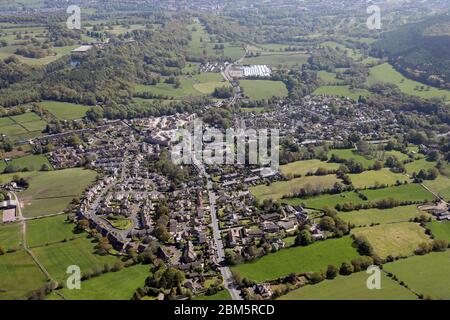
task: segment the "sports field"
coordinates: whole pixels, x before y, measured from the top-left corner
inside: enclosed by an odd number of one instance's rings
[[[280,297],[279,300],[410,300],[419,299],[413,293],[388,277],[383,273],[381,273],[381,289],[375,289],[371,290],[367,288],[367,280],[370,275],[365,272],[359,272],[346,276],[339,276],[332,280],[325,280],[318,284],[314,285],[308,285],[302,288],[290,292],[286,295]]]
[[[443,253],[435,253],[435,252],[422,256],[416,256],[400,260],[384,265],[384,270],[393,273],[400,281],[404,281],[407,286],[412,290],[427,297],[431,297],[433,299],[439,299],[450,300],[450,250],[447,251]]]
[[[291,180],[285,181],[279,181],[275,182],[268,186],[266,185],[260,185],[253,187],[249,188],[250,192],[259,200],[269,199],[276,200],[280,199],[284,195],[288,195],[297,192],[302,188],[308,188],[308,187],[325,189],[330,188],[340,180],[334,175],[328,175],[326,176],[312,176],[297,178]]]
[[[431,232],[435,239],[439,239],[448,241],[450,244],[450,221],[432,221],[428,223],[427,222],[426,227],[431,230]]]
[[[131,267],[125,268],[117,272],[110,272],[82,282],[80,290],[70,290],[66,288],[60,290],[66,300],[130,300],[132,297],[136,289],[144,286],[145,280],[150,274],[150,269],[149,265],[136,265]]]
[[[315,173],[318,168],[324,168],[328,170],[335,170],[339,169],[340,165],[336,163],[330,163],[314,159],[314,160],[297,161],[284,165],[280,166],[281,172],[285,175],[300,175],[304,176],[309,173]]]
[[[426,213],[418,209],[414,204],[410,206],[402,206],[384,210],[378,209],[371,209],[348,212],[339,213],[339,217],[345,221],[355,225],[356,226],[368,226],[373,223],[378,223],[382,224],[398,222],[406,222],[413,218],[418,217]]]
[[[291,273],[299,273],[323,270],[330,264],[338,266],[343,262],[348,262],[357,257],[358,254],[352,244],[352,240],[349,236],[337,239],[332,239],[321,241],[305,247],[296,247],[283,249],[275,253],[269,254],[253,262],[233,266],[232,270],[240,273],[244,277],[260,282],[279,278],[287,275]]]
[[[244,95],[249,97],[249,99],[254,100],[262,100],[272,98],[273,96],[278,97],[287,97],[288,93],[287,89],[284,83],[280,81],[262,80],[240,80],[239,82],[242,89],[243,89]]]
[[[355,188],[359,189],[379,185],[388,185],[388,186],[396,184],[397,181],[400,181],[402,183],[406,181],[409,182],[410,178],[403,174],[393,173],[389,168],[385,168],[376,171],[374,170],[368,171],[358,174],[348,174]]]
[[[420,243],[429,241],[429,237],[425,234],[425,230],[418,224],[410,222],[399,222],[401,223],[384,224],[371,227],[367,227],[352,229],[351,233],[357,236],[365,236],[373,248],[375,253],[383,259],[390,255],[395,256],[408,256],[413,254],[418,247]]]
[[[45,278],[30,256],[25,251],[21,250],[20,251],[3,255],[0,255],[0,300],[9,300],[22,298],[26,298],[31,292],[40,288],[46,283]]]

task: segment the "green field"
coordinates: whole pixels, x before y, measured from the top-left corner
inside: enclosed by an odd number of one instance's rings
[[[20,224],[16,223],[15,224],[1,225],[0,226],[0,247],[1,247],[5,249],[14,248],[18,248],[21,242],[22,242],[20,234]]]
[[[411,181],[407,176],[402,174],[394,173],[388,168],[384,168],[377,171],[373,170],[364,172],[359,174],[348,174],[355,188],[359,189],[383,184],[384,185],[394,185],[398,180],[402,183],[406,181]]]
[[[56,216],[27,221],[27,243],[29,247],[33,247],[62,241],[65,239],[70,239],[71,237],[80,236],[73,233],[74,225],[65,221],[67,216],[66,214]]]
[[[287,89],[284,83],[280,81],[262,80],[240,80],[239,82],[242,89],[243,89],[244,95],[249,97],[249,99],[254,100],[260,100],[272,98],[273,96],[280,97],[287,97],[288,93]]]
[[[251,57],[247,57],[241,62],[245,65],[268,65],[274,67],[282,66],[283,67],[290,68],[295,65],[302,65],[306,63],[309,57],[306,53],[292,52],[279,52],[277,53],[263,53],[259,56]]]
[[[348,212],[339,213],[339,217],[340,217],[345,221],[355,225],[356,226],[368,226],[373,223],[378,223],[382,224],[400,222],[406,222],[414,218],[426,213],[418,209],[414,204],[410,206],[402,206],[384,210],[378,209],[371,209]]]
[[[405,164],[405,168],[407,173],[412,175],[414,172],[417,173],[421,170],[426,170],[437,167],[436,166],[436,162],[432,162],[428,161],[427,162],[425,158],[421,158],[423,159],[416,160],[412,162]]]
[[[385,265],[383,269],[394,274],[395,274],[398,279],[408,285],[410,289],[418,293],[432,298],[433,299],[439,299],[450,300],[450,251],[448,250],[443,253],[432,253],[422,256],[416,256],[406,259],[399,260]]]
[[[69,169],[46,172],[36,172],[29,176],[30,181],[30,185],[28,189],[20,193],[19,196],[21,202],[23,213],[25,217],[31,217],[62,212],[74,198],[80,196],[86,187],[95,180],[96,172],[89,170],[84,170],[80,168]]]
[[[379,225],[372,227],[367,227],[352,229],[351,233],[357,236],[365,236],[373,248],[375,253],[383,259],[390,255],[395,256],[408,256],[413,254],[418,247],[420,243],[429,241],[429,237],[425,235],[425,231],[419,224],[408,222]]]
[[[326,207],[334,208],[338,204],[352,203],[355,204],[362,204],[366,202],[360,198],[355,192],[344,192],[344,193],[332,195],[321,195],[316,197],[305,199],[296,198],[292,199],[285,199],[281,202],[294,205],[300,205],[304,202],[308,208],[320,209],[324,209]]]
[[[42,246],[33,248],[33,251],[36,256],[49,272],[51,276],[60,281],[64,281],[67,277],[66,271],[68,266],[73,265],[78,265],[82,272],[92,271],[93,268],[98,267],[103,268],[104,264],[107,263],[112,264],[119,259],[111,255],[101,256],[94,253],[94,249],[95,243],[92,243],[92,240],[84,237],[70,241],[51,244],[47,246]]]
[[[436,193],[448,201],[450,201],[450,179],[444,176],[440,175],[439,175],[437,179],[435,180],[430,180],[424,181],[424,184],[434,192]]]
[[[322,82],[324,85],[331,86],[341,85],[343,84],[343,80],[339,79],[336,78],[336,73],[329,72],[325,71],[318,71],[318,77]]]
[[[367,196],[369,201],[375,202],[384,199],[392,198],[398,201],[432,201],[436,198],[433,195],[419,184],[409,184],[398,186],[372,190],[365,190],[361,192]]]
[[[315,95],[325,95],[343,97],[348,97],[354,100],[359,100],[357,99],[361,96],[369,96],[370,92],[364,89],[351,89],[349,85],[324,85],[326,86],[321,86],[312,93]]]
[[[206,295],[196,297],[192,300],[212,300],[216,301],[221,300],[232,300],[232,299],[228,291],[228,290],[224,289],[226,290],[222,290],[217,293],[213,295],[208,296]]]
[[[325,176],[312,176],[297,178],[291,180],[285,181],[278,181],[271,184],[269,186],[265,185],[261,185],[255,186],[250,188],[250,192],[259,200],[269,199],[276,200],[280,199],[284,195],[288,195],[299,191],[301,188],[311,186],[311,187],[322,188],[326,189],[331,187],[340,180],[334,175],[329,175]]]
[[[57,119],[62,120],[69,120],[80,119],[84,117],[86,113],[91,107],[85,105],[81,105],[72,103],[61,102],[49,101],[45,101],[40,103],[40,105],[54,115]]]
[[[431,232],[435,239],[439,239],[448,241],[450,244],[450,222],[448,221],[433,221],[426,224],[426,227],[431,230]]]
[[[280,166],[281,172],[285,175],[300,175],[305,176],[308,172],[315,173],[318,168],[324,168],[328,170],[336,170],[340,168],[340,164],[334,163],[330,163],[318,160],[307,160],[303,161],[298,161],[284,165]]]
[[[11,160],[10,164],[18,168],[19,172],[26,168],[29,171],[39,171],[44,164],[47,165],[51,171],[52,167],[47,158],[43,155],[29,155],[20,158],[16,158]]]
[[[339,157],[345,159],[349,160],[352,159],[355,161],[360,162],[366,169],[370,166],[374,165],[376,160],[374,159],[369,159],[357,153],[356,150],[348,149],[333,149],[328,152],[328,158],[329,158],[334,154]]]
[[[323,270],[330,264],[338,266],[343,262],[349,261],[357,257],[358,254],[352,244],[352,240],[349,236],[338,239],[333,239],[317,242],[311,245],[304,247],[296,247],[284,249],[277,252],[265,256],[253,262],[233,266],[232,270],[240,273],[244,277],[260,282],[274,279],[285,276],[291,273],[300,273]]]
[[[0,300],[9,300],[22,298],[26,298],[31,292],[40,288],[46,283],[45,278],[30,256],[25,251],[21,250],[17,252],[5,254],[0,256]]]
[[[66,288],[59,291],[63,295],[66,300],[130,300],[137,288],[144,286],[145,280],[150,274],[150,269],[148,265],[138,265],[129,267],[117,272],[110,272],[82,282],[80,290],[70,290]]]
[[[366,281],[370,275],[365,272],[359,272],[348,276],[339,276],[332,280],[327,280],[315,285],[308,285],[299,289],[290,292],[286,295],[282,296],[279,300],[413,300],[419,298],[411,292],[388,277],[383,272],[381,275],[381,289],[375,289],[371,290],[367,288]]]
[[[374,67],[370,69],[370,73],[368,78],[366,82],[367,85],[371,85],[382,82],[387,82],[395,84],[399,87],[401,91],[407,94],[412,95],[418,96],[423,98],[444,97],[448,100],[450,100],[450,90],[439,89],[425,85],[419,82],[412,80],[408,79],[398,72],[388,63],[385,63]],[[424,87],[426,90],[418,90],[417,87]]]

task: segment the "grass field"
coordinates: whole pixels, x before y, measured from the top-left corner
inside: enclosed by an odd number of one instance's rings
[[[426,227],[431,230],[431,232],[435,239],[439,239],[448,241],[450,244],[450,222],[448,221],[440,221],[442,222],[437,221],[433,221],[426,224]]]
[[[18,248],[20,243],[23,241],[21,241],[20,230],[20,226],[17,222],[16,224],[0,225],[0,246],[4,248],[5,249],[14,248]]]
[[[61,212],[65,209],[74,197],[78,197],[82,192],[95,178],[97,174],[93,171],[89,170],[84,170],[80,168],[69,169],[46,172],[36,172],[29,176],[30,182],[29,188],[18,195],[20,199],[24,216],[31,217]]]
[[[439,175],[437,179],[435,180],[430,180],[424,181],[424,184],[434,192],[436,193],[448,201],[450,201],[450,179],[444,176],[440,175]]]
[[[0,300],[10,300],[14,299],[25,298],[33,291],[38,289],[44,285],[46,281],[43,275],[31,258],[25,251],[21,250],[14,253],[10,253],[0,256]]]
[[[349,236],[338,239],[332,239],[314,243],[314,244],[304,247],[295,247],[281,250],[275,253],[269,254],[253,262],[242,264],[232,267],[232,270],[238,272],[243,276],[258,282],[274,279],[287,275],[293,272],[298,273],[323,270],[330,264],[339,265],[343,262],[350,261],[359,255],[352,246],[352,240]]]
[[[245,96],[247,96],[252,100],[259,100],[268,99],[274,96],[279,97],[287,97],[288,93],[287,89],[284,83],[280,81],[262,80],[240,80],[239,82],[241,87],[243,90]]]
[[[245,65],[268,65],[274,67],[280,66],[289,68],[295,65],[302,65],[306,63],[309,57],[306,53],[292,52],[279,52],[277,53],[263,53],[259,56],[251,57],[247,57],[241,62]]]
[[[394,185],[398,181],[403,182],[411,180],[407,176],[402,174],[394,173],[388,168],[384,168],[377,171],[373,170],[364,172],[359,174],[348,174],[354,186],[358,189],[382,184],[387,185]]]
[[[69,239],[72,237],[76,237],[80,236],[73,233],[74,225],[65,221],[67,216],[66,214],[56,216],[27,221],[27,242],[29,247],[33,247],[62,241],[65,239]]]
[[[361,192],[367,196],[369,201],[375,202],[383,199],[392,198],[399,201],[432,201],[436,198],[433,195],[419,184],[408,184],[404,185],[373,190],[365,190]]]
[[[429,296],[433,299],[441,299],[450,300],[450,263],[450,249],[445,252],[443,253],[432,253],[422,256],[416,256],[406,259],[400,260],[384,265],[384,270],[395,274],[400,281],[403,281],[414,291],[425,296]]]
[[[284,165],[280,166],[281,172],[285,175],[299,175],[299,174],[303,176],[310,172],[315,173],[318,168],[324,168],[328,170],[336,170],[340,168],[340,164],[334,163],[330,163],[318,160],[307,160],[303,161],[298,161]]]
[[[357,236],[365,236],[373,248],[375,253],[383,259],[390,255],[394,256],[408,256],[413,254],[418,247],[420,243],[428,241],[429,237],[425,235],[425,231],[419,224],[408,222],[402,222],[398,223],[379,225],[372,227],[357,228],[350,231]]]
[[[270,186],[262,185],[255,186],[250,188],[251,193],[260,201],[271,198],[271,199],[276,200],[280,199],[284,195],[288,195],[293,193],[308,185],[315,187],[328,188],[332,187],[335,183],[339,181],[335,175],[328,175],[326,176],[312,176],[297,178],[291,180],[274,182]]]
[[[347,203],[360,204],[365,203],[365,201],[358,197],[358,195],[354,192],[344,192],[344,193],[333,195],[322,195],[315,197],[307,199],[301,199],[297,198],[291,199],[286,199],[282,200],[282,202],[293,205],[300,205],[304,202],[308,208],[320,209],[324,209],[326,207],[334,208],[338,204],[343,204]]]
[[[136,266],[129,267],[117,272],[110,272],[102,275],[82,282],[80,290],[70,290],[66,288],[59,290],[67,300],[130,300],[137,288],[141,287],[145,284],[145,280],[150,274],[150,269],[148,265],[134,265]]]
[[[408,79],[394,69],[390,64],[386,63],[374,67],[370,69],[370,73],[368,78],[365,84],[371,85],[382,82],[387,82],[395,84],[399,87],[401,91],[407,94],[418,96],[423,98],[444,97],[448,100],[450,100],[450,91],[448,90],[433,88],[416,81]],[[430,88],[427,90],[418,90],[417,87],[421,87]]]
[[[196,297],[192,300],[232,300],[232,299],[228,291],[228,290],[224,289],[226,290],[222,290],[217,293],[213,295],[207,296],[205,295]]]
[[[345,221],[355,225],[356,226],[368,226],[373,223],[378,223],[382,224],[400,222],[406,222],[414,218],[426,213],[418,209],[414,204],[410,206],[402,206],[384,210],[378,209],[371,209],[348,212],[339,213],[339,217],[340,217]]]
[[[315,285],[308,285],[302,288],[290,292],[278,299],[283,300],[412,300],[419,298],[411,292],[388,277],[383,272],[381,275],[381,290],[376,289],[372,290],[368,289],[366,282],[369,275],[365,272],[360,272],[347,276],[339,276],[332,280],[327,280]]]
[[[43,155],[29,155],[20,158],[16,158],[11,161],[10,164],[16,167],[21,171],[25,168],[29,171],[36,171],[40,170],[43,165],[46,164],[50,170],[52,167],[47,158]]]
[[[359,154],[354,150],[350,149],[333,149],[328,152],[328,158],[329,158],[334,154],[339,157],[344,159],[348,159],[348,160],[352,159],[361,163],[366,169],[370,166],[373,166],[376,160],[374,159],[368,159],[365,157]]]
[[[416,160],[412,162],[405,164],[405,168],[407,173],[412,175],[414,172],[417,173],[421,170],[426,170],[437,167],[436,166],[436,162],[432,162],[428,161],[427,162],[425,158],[422,159]]]
[[[54,115],[57,119],[62,120],[71,120],[83,118],[86,114],[86,113],[91,107],[85,105],[81,105],[72,103],[61,102],[49,101],[44,101],[39,104],[44,108]]]
[[[343,97],[348,97],[354,100],[359,100],[357,99],[361,96],[369,96],[370,92],[364,89],[351,89],[349,85],[323,85],[325,86],[321,86],[312,93],[315,95],[325,95]]]
[[[33,248],[34,253],[52,276],[58,280],[63,281],[67,278],[66,270],[69,265],[78,265],[82,272],[90,271],[97,266],[98,267],[103,268],[105,263],[115,263],[119,258],[109,255],[101,256],[94,253],[94,248],[95,244],[85,237],[81,237],[71,241],[52,244]]]
[[[329,72],[325,71],[318,71],[318,77],[322,82],[325,85],[329,86],[342,85],[343,81],[344,80],[338,79],[336,77],[336,73]]]

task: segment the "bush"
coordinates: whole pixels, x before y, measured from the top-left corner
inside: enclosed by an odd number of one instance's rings
[[[344,262],[341,266],[339,270],[339,274],[346,276],[352,274],[354,272],[354,268],[353,267],[350,263]]]

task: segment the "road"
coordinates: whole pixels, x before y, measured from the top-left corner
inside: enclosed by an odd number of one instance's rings
[[[201,174],[207,179],[207,188],[209,196],[210,207],[211,217],[211,226],[213,230],[213,238],[215,245],[216,249],[217,261],[220,266],[220,270],[224,283],[225,287],[229,292],[233,300],[242,300],[240,295],[240,291],[237,287],[229,267],[225,265],[225,252],[222,238],[220,233],[219,224],[216,211],[216,195],[212,187],[212,182],[203,165],[200,161],[194,159],[194,164],[198,169]]]

